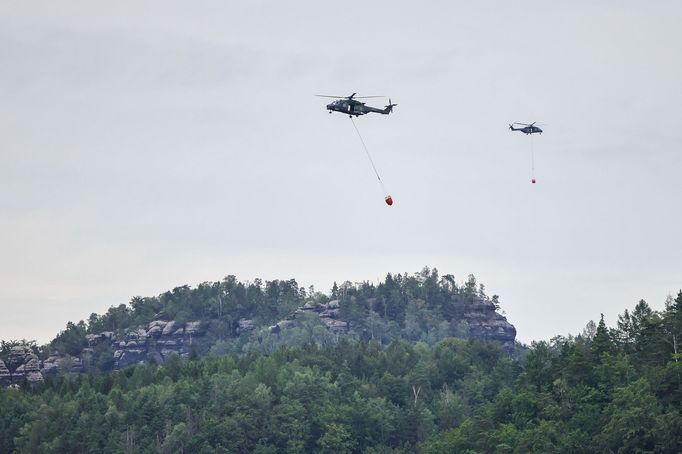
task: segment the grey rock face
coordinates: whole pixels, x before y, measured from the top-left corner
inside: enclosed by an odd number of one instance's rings
[[[87,340],[88,345],[92,346],[97,344],[101,340],[101,336],[97,334],[89,334],[85,336],[86,342]]]
[[[97,334],[89,334],[85,336],[87,342],[90,347],[93,347],[102,343],[110,342],[114,336],[114,332],[104,332]]]
[[[338,319],[340,311],[340,304],[338,300],[333,300],[329,302],[320,304],[318,303],[309,302],[305,304],[274,325],[267,328],[271,333],[276,334],[285,329],[296,326],[298,317],[303,314],[316,314],[324,325],[331,330],[337,332],[343,332],[349,330],[348,322],[344,321]]]
[[[191,335],[195,336],[197,335],[204,334],[205,330],[203,329],[201,321],[194,321],[192,322],[187,322],[185,326],[185,335]]]
[[[9,378],[10,384],[19,384],[26,380],[31,387],[37,386],[43,382],[44,378],[40,371],[40,360],[30,347],[26,346],[14,346],[10,351],[7,364],[3,364],[5,367],[0,366],[0,381],[4,382],[8,379],[6,371],[9,372]]]
[[[323,324],[324,324],[333,331],[339,332],[348,331],[348,323],[344,321],[336,320],[329,318],[320,318]]]
[[[5,363],[1,360],[0,361],[0,386],[5,387],[9,386],[12,383],[11,374]]]
[[[206,331],[201,321],[190,321],[183,325],[173,321],[155,320],[150,322],[146,330],[142,328],[130,330],[125,336],[125,340],[113,344],[117,349],[114,354],[114,367],[118,369],[140,363],[145,363],[152,359],[161,364],[172,355],[176,354],[184,358],[190,356],[192,338],[205,335]]]
[[[496,312],[495,306],[492,302],[482,299],[478,299],[467,306],[462,319],[467,322],[469,329],[469,336],[499,342],[506,350],[511,352],[514,348],[516,332],[515,327],[507,321],[505,317]]]
[[[56,376],[59,371],[59,362],[61,357],[53,355],[46,359],[43,363],[43,368],[42,366],[41,373],[45,376]]]
[[[115,362],[116,368],[121,368],[126,367],[130,365],[142,363],[146,362],[147,358],[146,352],[144,349],[132,348],[128,348],[125,350],[117,351],[114,356],[116,360]]]
[[[27,362],[27,358],[34,354],[30,348],[26,346],[15,346],[11,348],[7,363],[8,369],[12,372],[16,371],[17,368]]]
[[[115,369],[153,360],[161,364],[174,354],[184,358],[191,356],[193,339],[206,334],[206,325],[199,321],[191,321],[184,324],[173,321],[153,320],[148,325],[117,332],[112,331],[86,335],[88,346],[76,357],[68,358],[53,354],[42,363],[33,351],[27,346],[13,347],[6,362],[0,361],[0,386],[5,387],[27,381],[32,387],[42,383],[47,376],[55,376],[61,373],[83,373],[92,363],[97,351],[105,347],[112,349]],[[460,328],[462,335],[498,342],[510,352],[514,349],[516,330],[502,315],[497,313],[495,304],[487,299],[477,298],[472,301],[463,302],[453,299],[454,312],[450,321],[451,326]],[[341,318],[340,301],[334,300],[325,303],[307,303],[267,329],[275,334],[297,325],[302,314],[315,314],[323,325],[331,331],[338,333],[349,331],[349,323]],[[239,319],[236,334],[246,333],[258,328],[253,320]],[[367,300],[366,304],[371,307],[376,301]]]
[[[161,336],[163,331],[163,327],[157,325],[152,327],[147,331],[147,336],[153,338],[157,338]]]
[[[162,335],[167,336],[171,335],[174,331],[175,323],[174,321],[169,321],[164,327],[162,333]]]
[[[150,330],[156,327],[158,327],[162,330],[169,322],[168,321],[160,320],[155,320],[151,322],[150,322],[148,326],[148,327]]]
[[[326,309],[319,313],[320,317],[337,318],[339,314],[339,309]]]
[[[84,372],[83,358],[75,357],[74,356],[70,371],[73,374],[79,374]]]
[[[256,328],[255,322],[252,320],[242,318],[238,321],[238,325],[237,332],[239,334],[250,331]]]

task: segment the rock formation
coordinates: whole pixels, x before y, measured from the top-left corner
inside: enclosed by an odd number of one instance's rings
[[[26,346],[15,346],[11,348],[6,364],[0,360],[0,385],[5,386],[14,385],[18,385],[26,381],[32,387],[39,385],[45,380],[40,370],[40,360],[30,347]]]
[[[115,349],[114,356],[115,368],[119,369],[129,365],[146,362],[152,359],[158,363],[162,363],[175,353],[184,358],[189,357],[192,350],[192,342],[195,337],[201,337],[206,333],[201,321],[193,321],[181,324],[174,321],[154,320],[148,324],[147,328],[140,327],[136,329],[127,330],[121,335],[112,334],[111,336],[105,336]]]
[[[76,374],[87,372],[98,350],[100,355],[103,349],[108,355],[114,369],[120,369],[131,365],[153,361],[161,364],[174,354],[187,359],[193,350],[193,343],[206,334],[206,324],[200,321],[180,322],[165,320],[153,320],[147,325],[115,332],[109,331],[85,336],[88,346],[76,356],[65,356],[54,353],[41,362],[36,354],[28,346],[17,346],[12,348],[6,362],[0,361],[0,386],[5,387],[26,382],[33,387],[43,382],[45,377],[61,374]],[[460,335],[498,342],[510,353],[514,348],[516,330],[503,316],[496,312],[496,305],[488,299],[480,298],[460,302],[453,297],[453,312],[449,321],[452,327],[458,326],[462,331]],[[286,329],[297,326],[300,317],[305,314],[315,314],[322,324],[332,331],[342,333],[350,330],[349,321],[341,319],[340,303],[337,299],[324,303],[308,302],[277,323],[266,328],[272,333],[278,333]],[[241,319],[236,324],[236,335],[242,335],[259,328],[253,320]],[[374,304],[368,300],[369,305]]]
[[[243,318],[238,321],[237,334],[241,334],[256,329],[256,326],[255,321]]]
[[[2,360],[0,360],[0,386],[3,387],[7,387],[12,384],[12,380],[10,371]]]
[[[496,312],[496,305],[488,299],[477,297],[471,301],[462,302],[453,298],[453,303],[458,309],[454,318],[449,323],[456,324],[463,324],[466,328],[466,332],[461,334],[471,337],[498,342],[509,352],[513,351],[515,342],[516,330],[514,326],[507,321],[505,317]],[[331,330],[337,332],[344,332],[349,330],[349,322],[340,319],[340,303],[337,299],[325,303],[307,303],[282,320],[267,328],[273,333],[279,333],[284,329],[296,326],[296,318],[302,314],[316,314],[322,323]],[[239,323],[240,331],[244,332],[254,328],[253,321],[241,319]],[[365,302],[371,306],[377,301],[373,298]]]
[[[499,342],[508,351],[514,350],[516,331],[515,327],[507,321],[505,317],[496,312],[495,304],[491,301],[480,298],[476,298],[469,304],[465,305],[462,319],[468,326],[469,336],[486,340]]]
[[[348,331],[349,327],[348,322],[339,319],[340,303],[338,300],[333,300],[326,303],[318,303],[308,302],[281,321],[274,325],[269,327],[270,332],[277,333],[283,329],[295,326],[297,317],[306,313],[318,315],[321,322],[329,329],[336,332],[343,332]]]

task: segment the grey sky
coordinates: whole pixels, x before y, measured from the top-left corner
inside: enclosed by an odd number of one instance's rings
[[[137,2],[26,2],[0,1],[0,337],[48,340],[70,320],[76,321],[138,295],[154,295],[171,288],[236,274],[240,279],[295,277],[301,285],[327,290],[334,280],[378,280],[388,272],[414,272],[428,264],[463,281],[470,272],[496,294],[523,341],[576,332],[603,311],[609,323],[643,297],[657,308],[682,286],[681,140],[682,100],[682,5],[679,1],[643,2],[373,2]],[[388,208],[348,118],[327,114],[317,93],[347,94],[388,95],[398,104],[394,116],[365,116],[356,120],[395,204]],[[510,121],[546,122],[544,135],[534,138],[538,184],[530,185],[529,138],[507,130]]]

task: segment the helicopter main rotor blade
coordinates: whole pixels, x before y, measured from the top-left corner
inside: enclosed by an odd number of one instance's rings
[[[387,96],[360,96],[360,97],[352,95],[350,96],[342,96],[326,95],[316,94],[313,96],[330,98],[343,99],[358,99],[379,98],[384,98]]]

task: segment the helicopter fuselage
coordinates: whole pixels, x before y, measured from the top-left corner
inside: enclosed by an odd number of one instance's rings
[[[534,126],[527,126],[520,128],[514,128],[513,126],[509,128],[513,131],[520,131],[527,135],[537,133],[542,134],[542,129],[538,127]]]
[[[368,113],[372,113],[389,114],[392,110],[389,105],[385,109],[380,109],[365,105],[365,103],[351,99],[340,99],[329,103],[326,107],[330,114],[334,111],[347,114],[352,116],[356,116],[364,115]]]

